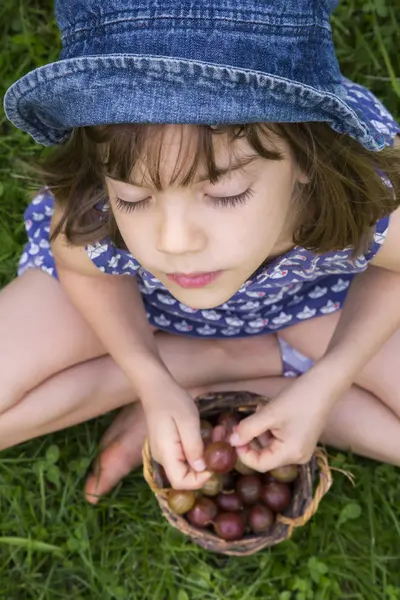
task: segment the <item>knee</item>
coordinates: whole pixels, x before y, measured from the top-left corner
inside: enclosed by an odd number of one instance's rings
[[[393,373],[387,373],[383,370],[381,377],[375,377],[372,381],[370,380],[366,381],[362,380],[360,387],[371,394],[396,415],[400,420],[400,394],[397,381],[393,377]]]
[[[5,382],[1,381],[0,402],[0,415],[2,414],[20,402],[25,395],[26,395],[27,391],[23,386],[17,383],[12,382]]]

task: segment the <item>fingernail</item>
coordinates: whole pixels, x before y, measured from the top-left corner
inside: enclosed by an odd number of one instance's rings
[[[240,441],[239,435],[237,433],[233,433],[230,438],[230,441],[231,445],[238,445]]]
[[[194,469],[197,471],[204,471],[206,467],[204,460],[200,459],[194,462]]]

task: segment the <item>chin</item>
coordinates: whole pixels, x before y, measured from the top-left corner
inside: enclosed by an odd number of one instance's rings
[[[206,289],[206,288],[193,290],[187,289],[183,290],[181,287],[173,288],[169,287],[169,290],[178,301],[192,308],[202,310],[215,308],[219,306],[230,299],[235,292],[229,294],[223,293],[219,290]]]

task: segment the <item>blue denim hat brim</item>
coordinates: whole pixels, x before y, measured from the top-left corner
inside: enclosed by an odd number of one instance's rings
[[[379,150],[385,146],[385,139],[357,108],[357,102],[352,98],[346,98],[346,88],[340,83],[330,85],[330,90],[318,89],[302,83],[264,73],[190,60],[176,60],[169,58],[138,55],[109,55],[66,59],[41,67],[29,73],[11,86],[5,97],[5,108],[7,116],[16,126],[27,132],[38,142],[44,145],[59,144],[66,140],[72,128],[82,126],[117,123],[176,123],[209,124],[262,122],[292,122],[325,121],[337,132],[349,134],[368,149]]]
[[[147,123],[238,124],[253,122],[297,122],[326,121],[337,131],[351,135],[367,148],[377,150],[385,146],[385,138],[363,113],[357,100],[348,96],[334,51],[329,16],[338,0],[56,0],[56,13],[63,43],[61,60],[32,71],[11,86],[5,97],[5,109],[9,120],[44,145],[63,143],[73,127],[119,123]]]

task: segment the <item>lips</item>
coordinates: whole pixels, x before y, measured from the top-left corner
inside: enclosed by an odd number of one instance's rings
[[[182,273],[177,273],[167,274],[168,279],[174,282],[178,285],[183,288],[201,288],[206,286],[210,284],[214,281],[221,275],[222,271],[216,271],[212,272],[202,272],[186,274]]]

